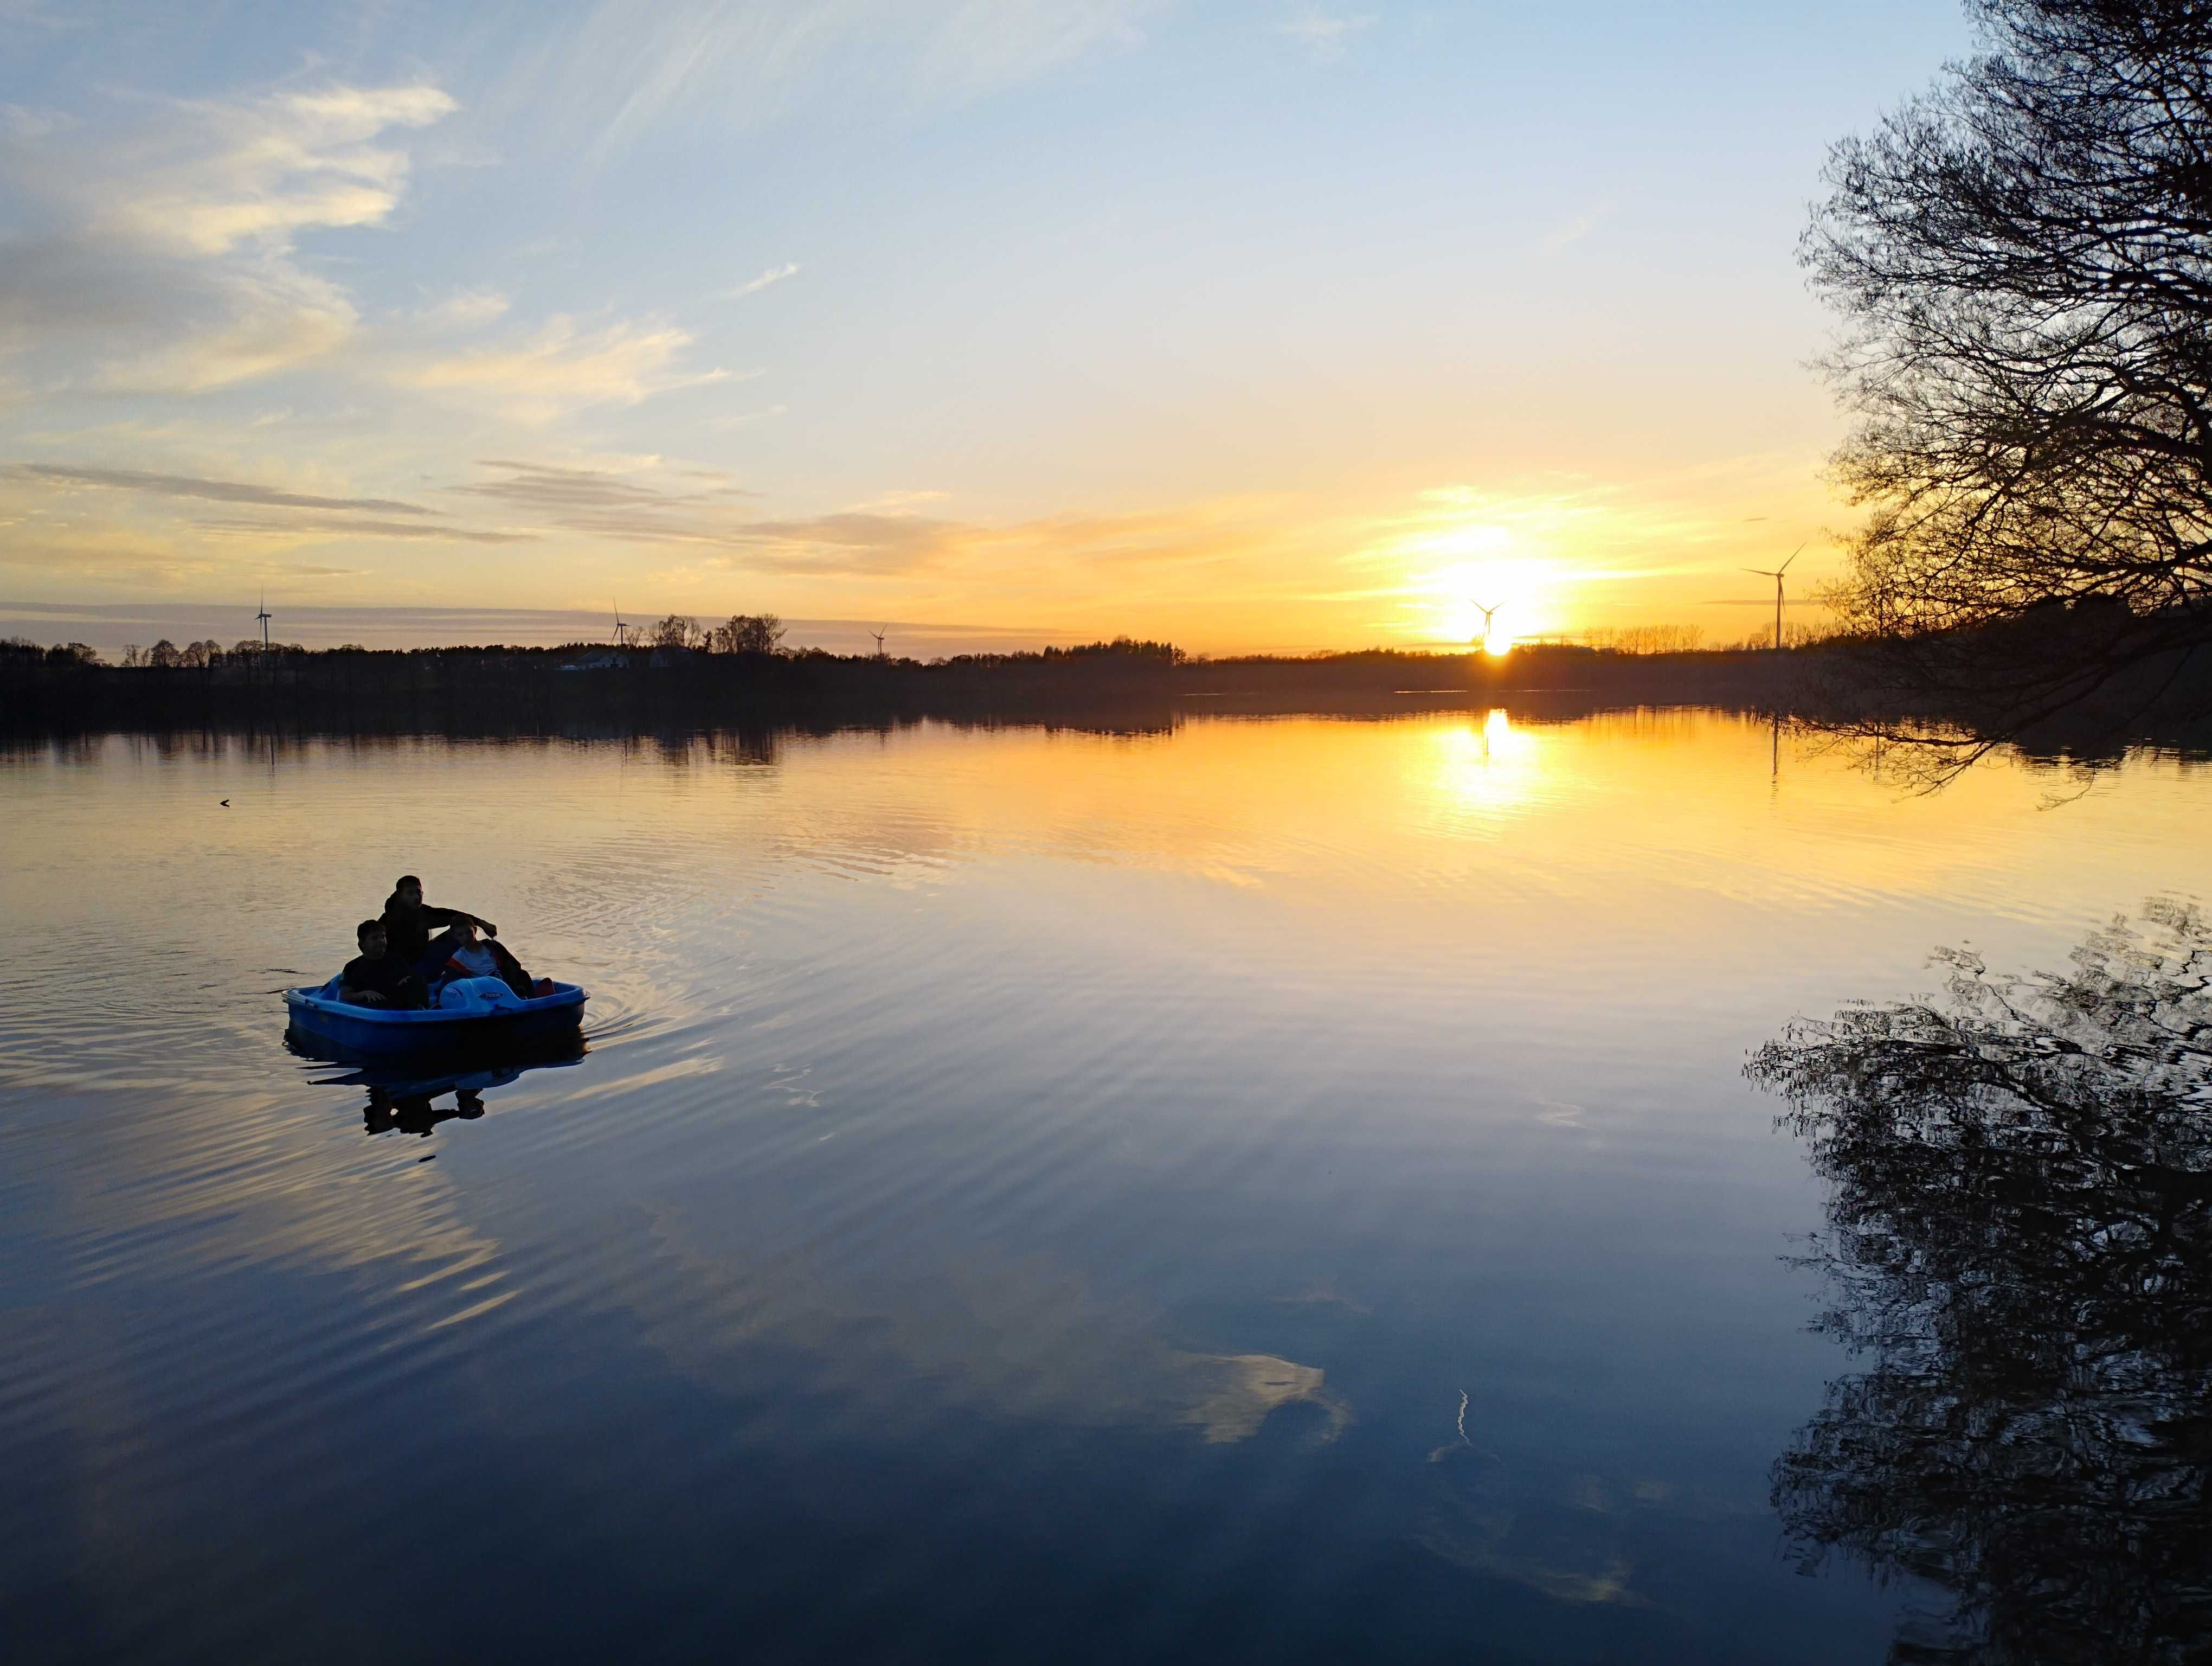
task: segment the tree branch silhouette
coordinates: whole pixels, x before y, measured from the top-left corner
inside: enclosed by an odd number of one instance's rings
[[[2100,694],[2143,666],[2187,664],[2189,692],[2212,707],[2197,652],[2212,644],[2212,4],[2206,0],[1967,0],[1983,49],[1864,136],[1836,145],[1800,258],[1845,327],[1826,367],[1859,424],[1834,460],[1835,477],[1871,515],[1850,547],[1848,575],[1825,598],[1899,688],[1945,701],[1984,731],[2028,725]]]

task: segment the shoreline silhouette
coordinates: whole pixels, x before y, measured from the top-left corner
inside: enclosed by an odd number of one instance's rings
[[[2098,762],[2147,742],[2212,757],[2212,690],[2203,667],[2154,668],[2033,721],[1904,695],[1884,679],[1878,654],[1855,643],[1649,653],[1546,642],[1461,655],[1377,650],[1301,657],[1189,658],[1166,643],[1118,641],[1080,648],[922,660],[811,651],[758,653],[608,647],[275,649],[216,654],[197,664],[116,666],[71,648],[0,644],[0,733],[20,742],[107,733],[216,731],[283,734],[605,735],[680,731],[830,732],[937,721],[1160,733],[1193,714],[1393,716],[1468,707],[1499,707],[1562,721],[1607,710],[1675,707],[1734,709],[1818,729],[1886,739],[1942,733],[1944,745],[2011,743],[2031,755]]]

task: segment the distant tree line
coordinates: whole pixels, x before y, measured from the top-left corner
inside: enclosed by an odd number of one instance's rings
[[[1595,628],[1583,632],[1580,639],[1585,645],[1601,651],[1639,654],[1688,653],[1697,651],[1703,646],[1705,633],[1701,627],[1692,625],[1648,624],[1633,626]]]
[[[776,654],[789,652],[782,645],[787,629],[776,614],[733,615],[720,624],[703,626],[695,617],[671,613],[645,631],[643,641],[649,648],[718,654]],[[1185,651],[1169,641],[1137,639],[1126,635],[1063,648],[1050,645],[1031,654],[954,656],[948,663],[976,664],[1032,658],[1046,660],[1115,658],[1179,665],[1189,659]]]
[[[118,664],[123,669],[196,670],[257,662],[265,656],[306,655],[311,651],[301,644],[271,643],[265,648],[258,639],[242,639],[228,650],[212,638],[179,645],[164,637],[149,648],[127,644]],[[20,635],[0,639],[0,655],[12,661],[38,660],[60,666],[104,666],[108,663],[96,649],[79,641],[46,646]],[[349,643],[325,652],[363,654],[368,650]]]
[[[1648,624],[1630,626],[1591,628],[1578,634],[1579,644],[1602,653],[1633,655],[1681,654],[1707,652],[1729,654],[1767,651],[1774,646],[1774,634],[1768,628],[1754,630],[1738,640],[1707,644],[1704,628],[1687,624]],[[1834,624],[1812,624],[1792,622],[1782,626],[1781,646],[1790,648],[1810,648],[1843,641],[1846,635]]]
[[[1151,660],[1170,666],[1184,664],[1188,657],[1182,649],[1168,641],[1134,639],[1122,635],[1109,641],[1100,641],[1064,648],[1048,646],[1041,653],[1045,660],[1092,659],[1110,656],[1141,660]]]
[[[33,663],[50,665],[57,668],[97,666],[104,663],[97,651],[87,644],[74,641],[46,646],[20,635],[0,639],[0,657],[16,664]]]
[[[240,639],[228,651],[212,638],[179,646],[165,637],[144,649],[135,644],[126,646],[120,663],[124,668],[173,669],[204,669],[255,661],[265,655],[301,654],[309,652],[302,644],[270,643],[265,646],[258,639]]]
[[[0,655],[0,733],[79,733],[112,730],[245,727],[356,733],[574,733],[788,723],[840,726],[933,716],[1155,729],[1184,710],[1394,714],[1425,708],[1455,687],[1474,700],[1548,690],[1583,706],[1595,701],[1770,707],[1785,700],[1801,664],[1791,655],[1721,654],[1633,657],[1567,646],[1528,648],[1507,659],[1376,651],[1328,656],[1198,660],[1164,642],[1125,638],[1026,652],[952,656],[927,661],[823,651],[609,653],[605,645],[230,654],[195,671],[177,659],[125,668],[36,647]]]

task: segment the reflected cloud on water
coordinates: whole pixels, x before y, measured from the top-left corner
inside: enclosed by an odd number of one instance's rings
[[[1828,1189],[1827,1226],[1804,1259],[1829,1280],[1829,1304],[1815,1328],[1842,1343],[1864,1366],[1830,1383],[1825,1405],[1774,1466],[1773,1495],[1792,1546],[1808,1568],[1840,1554],[1883,1578],[1924,1579],[1948,1596],[1948,1609],[1911,1614],[1891,1648],[1893,1661],[2183,1662],[2212,1650],[2212,920],[2192,906],[2154,900],[2140,927],[2121,921],[2086,939],[2068,972],[2005,978],[1963,952],[1942,956],[1952,975],[1940,998],[1848,1009],[1826,1022],[1802,1021],[1753,1056],[1747,1073],[1790,1103],[1783,1123],[1801,1136]]]
[[[1515,1472],[1501,1458],[1466,1441],[1437,1448],[1429,1455],[1430,1480],[1414,1517],[1413,1538],[1432,1554],[1478,1573],[1525,1587],[1561,1603],[1648,1607],[1653,1600],[1636,1585],[1638,1540],[1651,1534],[1665,1495],[1647,1486],[1641,1493],[1595,1474],[1559,1475]]]
[[[1176,1429],[1212,1446],[1250,1441],[1278,1414],[1300,1408],[1296,1438],[1313,1447],[1332,1444],[1355,1420],[1352,1408],[1328,1386],[1324,1370],[1270,1354],[1211,1353],[1179,1345],[1167,1316],[1146,1298],[1103,1289],[1081,1272],[1040,1252],[1013,1256],[987,1243],[954,1240],[893,1263],[847,1261],[833,1246],[786,1240],[769,1254],[746,1246],[747,1231],[717,1211],[665,1205],[654,1210],[648,1231],[606,1246],[608,1281],[672,1369],[697,1383],[734,1391],[772,1369],[771,1355],[872,1424],[918,1426],[959,1409],[1068,1427]]]

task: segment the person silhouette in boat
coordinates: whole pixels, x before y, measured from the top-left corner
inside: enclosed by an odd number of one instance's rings
[[[496,938],[497,926],[465,910],[431,906],[423,902],[422,880],[410,874],[400,876],[385,903],[381,921],[386,934],[388,952],[405,967],[418,967],[430,950],[433,930],[455,927],[466,921],[489,937]],[[441,957],[436,964],[441,967],[446,957]]]
[[[387,954],[406,972],[416,995],[410,1005],[432,1005],[441,985],[458,978],[492,977],[501,981],[520,999],[553,993],[550,980],[534,979],[496,939],[497,926],[467,911],[424,904],[420,879],[404,874],[397,882],[380,921],[385,931]],[[429,934],[434,927],[444,927],[434,939]]]
[[[534,979],[504,945],[491,937],[477,938],[474,919],[466,916],[433,941],[415,971],[427,988],[455,978],[496,978],[520,999],[552,993],[550,981]]]
[[[387,929],[381,920],[373,919],[362,921],[356,932],[360,954],[344,966],[340,976],[339,1000],[357,1006],[411,1008],[424,1006],[425,985],[405,960],[390,952]]]

